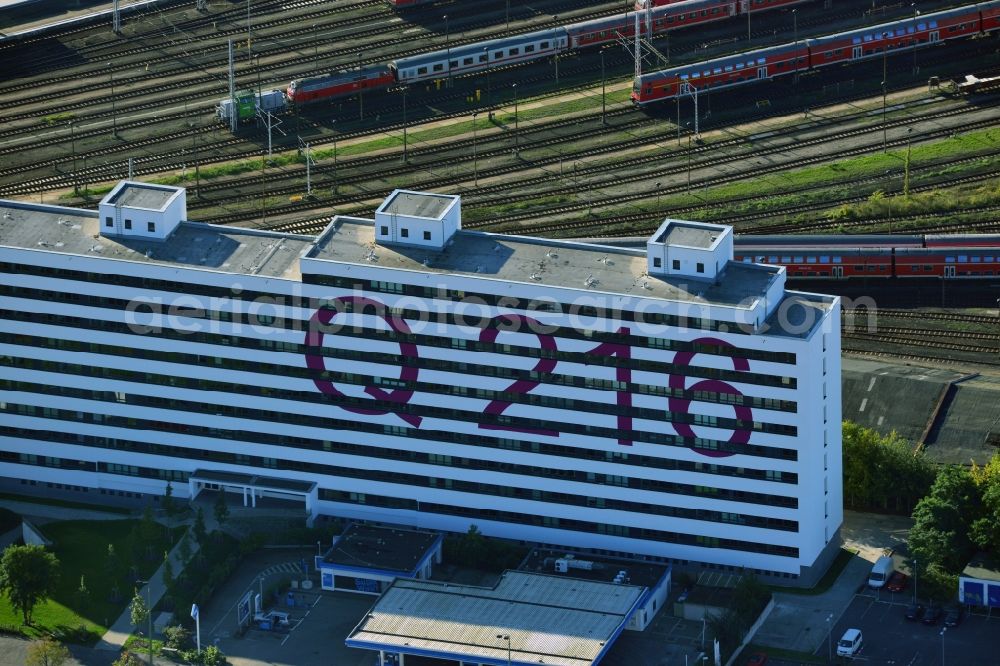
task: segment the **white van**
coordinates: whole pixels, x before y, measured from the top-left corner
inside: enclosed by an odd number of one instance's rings
[[[872,568],[868,580],[868,586],[875,589],[882,588],[886,583],[895,568],[892,556],[881,556],[875,563]]]
[[[862,632],[858,629],[852,628],[847,630],[837,644],[837,656],[855,656],[861,651],[863,644],[863,639]]]

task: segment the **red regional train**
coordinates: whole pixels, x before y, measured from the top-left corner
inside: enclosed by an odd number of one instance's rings
[[[610,44],[622,38],[634,37],[637,17],[641,32],[647,32],[647,11],[642,11],[595,19],[506,38],[465,45],[456,45],[446,49],[398,59],[387,64],[335,73],[326,76],[293,81],[286,92],[288,102],[297,104],[350,95],[361,89],[385,88],[397,83],[416,83],[482,71],[512,63],[520,63],[548,57],[570,50]],[[653,34],[658,34],[737,16],[744,12],[745,0],[686,0],[653,9],[650,14]],[[752,11],[763,11],[803,3],[809,0],[768,0],[762,3],[755,2]],[[408,6],[416,3],[406,0],[396,0],[396,7]],[[392,82],[385,75],[386,66],[395,78]]]
[[[640,76],[633,83],[632,101],[639,105],[675,98],[694,89],[701,90],[726,88],[815,68],[877,57],[885,51],[897,52],[975,35],[993,33],[1000,29],[1000,0],[971,5],[822,37],[682,66]]]
[[[901,278],[994,279],[1000,276],[1000,235],[882,235],[804,236],[737,236],[734,243],[734,257],[736,261],[763,263],[785,266],[789,278],[806,279]]]

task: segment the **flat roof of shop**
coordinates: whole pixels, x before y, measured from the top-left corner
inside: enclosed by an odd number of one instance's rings
[[[419,580],[397,579],[349,635],[345,643],[351,647],[390,651],[445,659],[505,663],[508,657],[508,640],[511,662],[542,664],[550,666],[592,666],[603,656],[628,622],[647,588],[641,586],[588,581],[527,572],[507,571],[493,588]]]
[[[351,524],[324,555],[323,562],[335,566],[383,570],[397,572],[412,572],[426,556],[429,550],[443,537],[437,532]]]

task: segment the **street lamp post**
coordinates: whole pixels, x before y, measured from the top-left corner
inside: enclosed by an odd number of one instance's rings
[[[887,138],[886,115],[887,78],[887,59],[888,47],[886,43],[882,44],[883,54],[883,75],[881,84],[882,86],[882,95],[883,99],[882,110],[883,140],[883,152],[887,152]],[[889,35],[883,31],[882,36],[884,42]]]
[[[407,163],[408,157],[408,145],[407,100],[408,86],[403,86],[402,90],[403,94],[403,164]]]
[[[606,125],[606,88],[605,65],[605,49],[603,46],[600,51],[601,63],[602,100],[602,125]]]
[[[919,43],[918,39],[914,36],[912,50],[913,48],[913,65],[912,67],[913,75],[916,76],[918,72],[917,61],[917,48]],[[916,7],[916,3],[911,3],[911,9],[913,10],[914,30],[915,35],[917,30],[916,22],[919,15],[919,12]]]
[[[941,639],[941,662],[942,666],[945,666],[945,634],[947,630],[946,626],[942,628],[940,633]]]
[[[478,165],[476,124],[478,112],[473,112],[473,141],[474,163],[474,183],[477,188],[478,186]]]
[[[489,52],[488,47],[483,47],[483,52],[485,57],[486,71],[487,92],[486,99],[486,104],[488,109],[491,108],[491,97],[490,74]]]
[[[75,122],[71,120],[70,122],[71,132],[71,145],[73,169],[73,174],[74,194],[79,195],[79,188],[77,176],[77,165],[75,147]]]
[[[675,102],[677,114],[676,126],[677,130],[677,144],[679,148],[681,145],[681,137],[680,114],[680,96],[675,98]]]
[[[331,121],[331,129],[333,132],[333,182],[334,180],[333,189],[333,194],[336,195],[338,191],[337,176],[337,136],[335,128],[335,121]]]
[[[687,162],[687,192],[690,193],[691,181],[691,141],[692,137],[689,132],[688,139]]]
[[[832,663],[832,619],[833,615],[831,614],[827,616],[826,620],[828,627],[828,661]]]
[[[555,84],[558,89],[559,83],[559,54],[558,52],[554,54],[553,62],[554,60],[555,78]],[[558,15],[553,15],[553,20],[555,25],[558,25]]]
[[[518,114],[517,82],[512,84],[514,94],[515,116],[514,120],[515,124],[515,155],[519,155],[519,137]]]
[[[257,73],[258,93],[258,106],[260,103],[260,99],[262,91],[261,81],[260,62],[260,55],[259,53],[254,56]]]
[[[886,170],[886,188],[885,199],[887,203],[888,219],[888,233],[892,235],[892,221],[891,198],[891,194],[889,191],[891,187],[891,170]]]
[[[451,87],[451,71],[450,48],[450,28],[447,14],[443,14],[443,18],[445,22],[446,32],[446,50],[447,62],[448,82],[448,86]]]
[[[149,664],[152,666],[153,662],[153,630],[152,611],[150,599],[150,580],[136,580],[136,584],[145,585],[146,587],[146,601],[148,621],[148,632]]]
[[[751,10],[752,0],[746,0],[747,24],[748,45],[751,40]]]
[[[505,32],[509,35],[509,22],[510,4],[510,0],[506,0],[505,17],[505,21],[506,25]]]
[[[661,182],[657,181],[659,182],[655,182],[657,199],[656,198],[657,207],[657,209],[660,203],[661,186]]]
[[[363,120],[363,94],[364,90],[363,88],[359,88],[359,120]],[[360,51],[358,54],[358,65],[359,77],[361,76],[362,60],[362,54]]]
[[[914,602],[918,601],[917,591],[918,575],[918,562],[916,558],[914,558],[913,563],[913,573],[914,587],[913,585]]]
[[[117,138],[116,104],[115,99],[114,87],[113,70],[111,69],[112,63],[108,62],[110,82],[111,94],[113,125],[112,137]]]
[[[511,664],[511,638],[509,634],[497,634],[496,637],[501,640],[505,640],[507,643],[507,662],[508,666],[512,665]]]

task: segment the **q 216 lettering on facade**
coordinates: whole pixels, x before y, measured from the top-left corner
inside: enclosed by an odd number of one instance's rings
[[[371,307],[393,332],[403,334],[412,332],[404,319],[387,313],[384,304],[372,298],[359,296],[346,296],[335,299],[313,314],[305,339],[305,347],[317,350],[306,352],[306,364],[309,369],[324,376],[313,379],[317,389],[324,394],[340,398],[347,398],[327,376],[336,375],[327,368],[326,359],[319,351],[324,341],[324,327],[330,326],[337,316]],[[620,413],[617,418],[620,445],[632,445],[627,433],[633,432],[633,418],[626,413],[632,408],[632,369],[624,362],[615,365],[616,400]],[[521,325],[540,325],[538,321],[524,315],[504,314],[493,317],[479,335],[479,342],[494,343],[504,331],[518,331]],[[686,376],[679,374],[668,375],[668,388],[684,391],[710,391],[741,396],[741,391],[726,382],[716,379],[701,379],[689,384]],[[414,390],[400,388],[389,390],[376,386],[365,386],[365,393],[383,403],[409,404]],[[626,362],[632,358],[632,348],[624,343],[604,342],[583,353],[593,356],[613,357]],[[398,418],[416,429],[423,423],[420,416],[392,410],[344,406],[346,411],[367,415],[395,414]],[[502,430],[553,437],[561,436],[556,430],[483,423],[478,427],[488,430]],[[664,417],[689,414],[691,402],[688,398],[670,397]],[[541,381],[517,379],[504,389],[504,393],[525,395],[537,388]],[[495,399],[488,402],[483,412],[492,416],[501,416],[512,405],[510,401]],[[557,360],[551,357],[540,357],[532,369],[533,373],[556,373]],[[540,349],[555,353],[558,345],[552,335],[530,332],[538,341]],[[419,368],[414,365],[401,365],[399,380],[406,383],[417,382]],[[418,346],[411,342],[399,341],[401,359],[419,359]],[[695,439],[697,435],[690,423],[670,422],[678,436]],[[676,352],[672,363],[681,367],[688,367],[698,352]],[[735,429],[727,442],[735,444],[747,444],[751,435],[748,429]],[[752,412],[749,406],[734,405],[735,416],[739,421],[752,422]],[[691,446],[693,451],[709,457],[726,457],[734,453]],[[693,340],[694,344],[707,344],[722,347],[733,347],[730,343],[720,339],[704,337]],[[750,369],[746,358],[732,357],[733,369],[743,373]],[[623,327],[616,331],[624,337],[629,335],[631,329]]]

